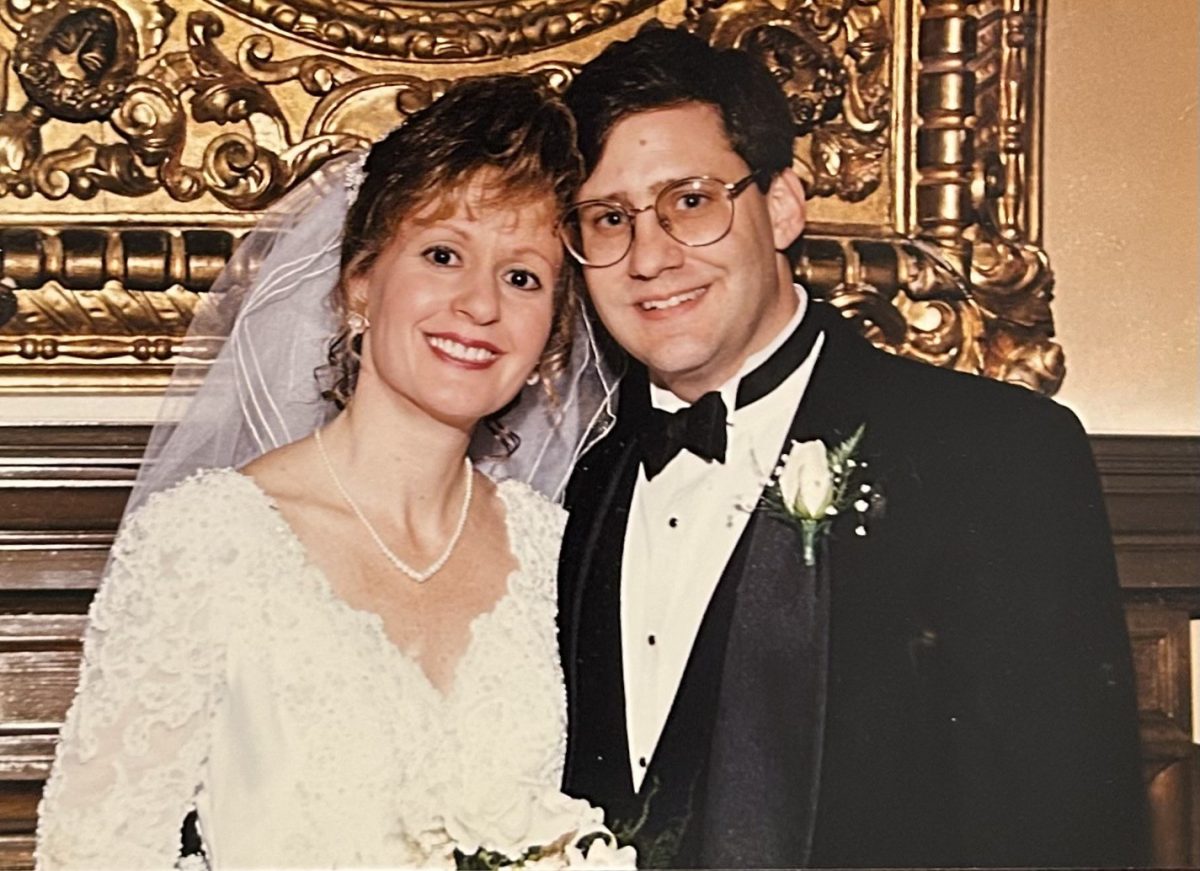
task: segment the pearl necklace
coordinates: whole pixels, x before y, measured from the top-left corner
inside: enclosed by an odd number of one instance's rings
[[[393,567],[400,571],[417,583],[423,583],[436,574],[446,564],[462,535],[468,515],[473,493],[473,466],[469,457],[464,457],[464,465],[466,478],[464,499],[456,527],[442,553],[435,562],[423,571],[417,570],[405,562],[389,548],[351,496],[337,475],[324,448],[320,429],[314,431],[314,439],[323,462],[330,476],[344,500],[364,526],[378,547]]]

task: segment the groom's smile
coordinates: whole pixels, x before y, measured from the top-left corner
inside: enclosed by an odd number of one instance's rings
[[[663,317],[687,312],[693,310],[696,306],[688,305],[698,301],[707,291],[708,287],[702,287],[693,290],[676,293],[664,296],[661,295],[643,300],[636,304],[651,317]]]

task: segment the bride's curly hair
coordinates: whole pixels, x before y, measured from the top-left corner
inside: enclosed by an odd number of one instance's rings
[[[343,326],[331,344],[328,357],[333,382],[321,395],[343,408],[355,389],[361,353],[361,334],[354,335],[347,324],[347,279],[365,273],[395,236],[402,219],[443,194],[462,189],[482,171],[488,171],[489,204],[533,199],[552,193],[562,213],[582,180],[582,160],[575,144],[575,124],[568,109],[543,77],[512,74],[463,79],[450,84],[440,98],[412,114],[407,121],[371,148],[365,164],[362,185],[347,215],[340,254],[341,276],[334,292],[335,308],[342,314]],[[538,372],[547,391],[567,362],[578,296],[578,271],[565,259],[554,294],[554,313],[550,338],[539,362]],[[487,421],[504,443],[505,439],[497,414]]]

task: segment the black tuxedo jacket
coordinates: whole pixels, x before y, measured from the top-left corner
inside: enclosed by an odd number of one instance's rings
[[[579,462],[568,491],[569,518],[560,565],[560,642],[570,710],[565,790],[603,806],[613,827],[640,847],[640,864],[672,867],[1089,866],[1143,864],[1147,845],[1131,665],[1106,517],[1087,439],[1073,414],[1051,401],[1018,388],[899,359],[872,348],[823,303],[805,315],[820,320],[826,341],[788,438],[837,441],[866,425],[860,453],[885,504],[864,538],[853,534],[853,521],[835,524],[811,569],[804,564],[798,532],[765,511],[754,513],[713,595],[641,792],[630,781],[621,658],[620,581],[625,526],[639,466],[641,424],[649,404],[644,372],[635,371],[624,381],[617,425]]]

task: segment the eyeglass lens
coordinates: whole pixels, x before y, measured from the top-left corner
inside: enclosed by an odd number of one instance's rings
[[[692,248],[715,243],[729,231],[733,215],[733,202],[730,190],[720,181],[707,178],[691,178],[679,181],[663,189],[657,197],[653,206],[660,226],[675,240]],[[568,212],[562,223],[564,240],[573,253],[586,264],[596,266],[610,265],[622,259],[632,245],[634,213],[616,203],[605,201],[580,203]]]

